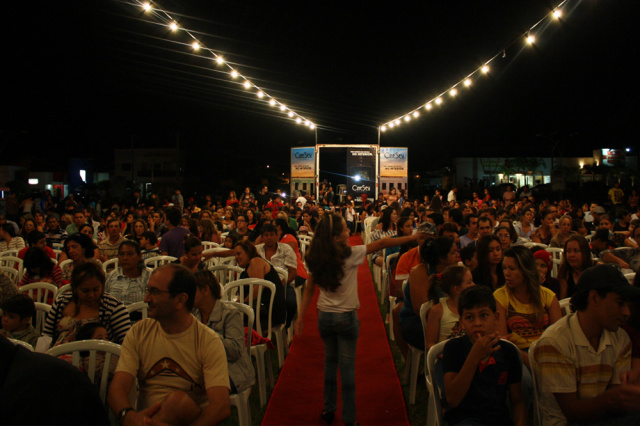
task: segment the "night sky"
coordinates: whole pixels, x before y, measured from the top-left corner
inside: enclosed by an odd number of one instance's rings
[[[318,143],[377,143],[377,126],[411,110],[440,93],[504,49],[506,55],[493,62],[490,73],[459,94],[420,118],[382,135],[382,146],[408,146],[411,172],[444,166],[454,156],[552,155],[589,155],[594,148],[637,147],[637,90],[635,66],[640,38],[636,27],[640,1],[569,0],[560,21],[540,24],[533,48],[517,38],[549,12],[556,2],[483,1],[416,2],[286,2],[192,1],[178,0],[159,3],[183,26],[195,31],[206,47],[222,52],[226,59],[268,93],[318,125]],[[267,162],[274,169],[289,172],[289,148],[315,144],[314,132],[293,122],[233,81],[205,52],[193,53],[187,36],[173,34],[129,3],[112,0],[67,0],[59,2],[3,2],[5,25],[3,49],[3,104],[0,155],[3,164],[16,164],[27,158],[61,161],[69,157],[92,157],[108,165],[114,148],[181,146],[189,151],[190,164],[204,177],[220,179],[238,174],[257,175]]]

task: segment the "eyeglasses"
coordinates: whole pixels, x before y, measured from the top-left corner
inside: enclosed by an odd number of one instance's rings
[[[171,292],[167,290],[167,291],[160,290],[156,288],[147,288],[146,291],[146,293],[151,295],[152,296],[157,296],[164,293],[169,293]]]
[[[510,237],[510,235],[508,234],[497,234],[497,237],[500,239],[509,239]]]

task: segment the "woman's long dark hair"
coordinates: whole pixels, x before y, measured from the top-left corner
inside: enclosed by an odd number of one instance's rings
[[[340,235],[343,231],[345,226],[343,218],[338,213],[327,212],[317,225],[311,244],[305,255],[307,266],[313,276],[315,284],[324,289],[334,293],[341,284],[340,282],[344,275],[343,269],[345,261],[351,254],[351,248],[342,242],[336,241],[335,237]]]
[[[490,265],[488,261],[489,249],[489,245],[492,241],[496,241],[500,246],[500,240],[496,235],[490,234],[492,235],[484,235],[476,241],[476,253],[478,262],[478,266],[472,272],[475,285],[485,285],[490,287],[492,291],[494,290],[491,285],[492,281]],[[504,273],[501,265],[498,265],[496,269],[497,279],[497,283],[496,288],[501,286],[505,283]]]

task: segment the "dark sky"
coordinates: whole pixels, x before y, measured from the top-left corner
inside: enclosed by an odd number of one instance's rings
[[[595,148],[637,146],[637,98],[636,71],[640,1],[569,0],[560,21],[540,24],[534,48],[516,39],[553,8],[557,3],[500,1],[484,2],[460,1],[434,2],[390,2],[262,1],[257,2],[176,0],[159,3],[185,27],[195,31],[206,47],[216,50],[265,91],[318,125],[318,143],[377,143],[377,126],[426,102],[505,48],[506,57],[494,61],[491,73],[427,116],[382,135],[382,146],[408,146],[411,171],[440,166],[451,156],[526,155],[549,156],[557,142],[555,155],[587,155]],[[108,159],[113,148],[172,146],[178,141],[189,150],[193,163],[218,177],[270,163],[288,173],[290,147],[314,144],[314,133],[294,123],[234,82],[204,52],[193,54],[186,35],[174,35],[129,3],[112,0],[67,0],[59,2],[3,2],[5,26],[3,49],[3,109],[0,152],[2,163],[15,163],[25,157],[42,157],[56,161],[73,155]]]

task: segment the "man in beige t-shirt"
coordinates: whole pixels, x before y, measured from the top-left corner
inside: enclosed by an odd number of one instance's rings
[[[230,412],[229,383],[226,354],[222,342],[215,332],[195,319],[190,313],[194,303],[196,284],[192,273],[177,263],[157,268],[149,279],[145,300],[149,305],[148,319],[136,323],[128,333],[122,346],[122,353],[109,392],[108,402],[120,425],[142,425],[147,417],[154,423],[158,422],[170,424],[216,424],[228,417]],[[137,378],[140,388],[137,411],[131,407],[129,396]]]

